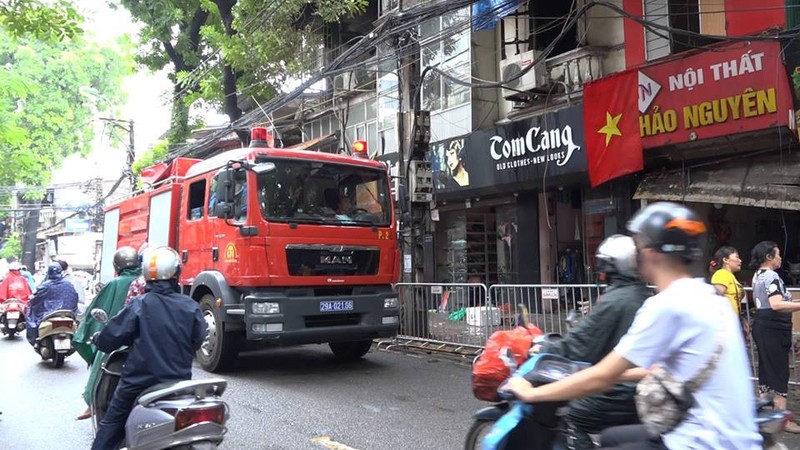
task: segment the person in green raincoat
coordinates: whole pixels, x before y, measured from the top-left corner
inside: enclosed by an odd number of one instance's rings
[[[111,317],[115,316],[125,305],[130,284],[141,275],[139,256],[134,248],[126,246],[118,249],[115,253],[113,259],[113,264],[117,277],[108,282],[86,308],[87,312],[73,338],[72,344],[76,351],[90,366],[90,375],[83,394],[85,402],[90,405],[92,387],[99,373],[102,360],[105,354],[97,350],[94,345],[89,342],[93,334],[100,331],[104,325],[91,317],[91,310],[98,308],[104,310]],[[83,420],[92,416],[89,406],[77,419]]]

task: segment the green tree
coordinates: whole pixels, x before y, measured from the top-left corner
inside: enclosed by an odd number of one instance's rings
[[[78,39],[61,41],[43,41],[32,39],[16,39],[0,29],[0,144],[4,150],[0,154],[0,185],[12,185],[18,182],[31,186],[40,186],[49,182],[52,169],[57,168],[65,157],[74,153],[87,154],[91,149],[94,131],[96,108],[107,109],[108,103],[117,104],[122,101],[121,81],[132,69],[131,59],[124,45],[116,48],[96,44]],[[84,95],[87,88],[100,93],[107,102],[92,105],[92,99]]]
[[[298,76],[311,69],[315,50],[321,43],[321,36],[315,35],[313,23],[338,21],[342,17],[362,12],[368,4],[367,0],[210,0],[119,0],[143,26],[139,48],[139,62],[152,70],[160,70],[171,64],[170,78],[174,84],[169,139],[174,144],[183,143],[189,134],[189,109],[194,102],[203,101],[221,109],[232,122],[241,117],[243,113],[238,103],[238,93],[266,101],[277,95],[290,77]]]
[[[19,258],[22,254],[22,246],[20,237],[18,233],[13,233],[8,236],[4,244],[0,250],[0,258],[4,258],[15,257]]]
[[[0,185],[9,186],[20,182],[30,186],[44,186],[50,181],[52,170],[60,165],[66,156],[77,153],[85,155],[91,150],[97,109],[103,109],[122,100],[121,82],[123,77],[131,72],[132,65],[125,46],[114,48],[78,39],[45,41],[25,38],[18,39],[0,27],[0,149]],[[25,223],[22,258],[26,265],[33,266],[39,213],[38,208],[30,208]],[[106,102],[95,106],[85,92],[97,92]],[[32,191],[23,201],[36,205],[37,201],[31,199]],[[8,204],[8,198],[0,198],[0,202]]]
[[[4,27],[6,31],[16,36],[29,36],[43,40],[61,40],[74,37],[82,33],[80,26],[82,18],[70,1],[62,0],[45,2],[38,0],[0,0],[0,26]]]

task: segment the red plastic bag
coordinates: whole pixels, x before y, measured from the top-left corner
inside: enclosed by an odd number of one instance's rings
[[[533,325],[528,325],[528,329],[520,326],[510,330],[503,330],[494,332],[487,341],[484,350],[474,364],[472,370],[473,375],[472,384],[474,396],[480,400],[491,401],[500,401],[497,388],[511,375],[509,369],[500,357],[506,348],[510,349],[518,366],[528,359],[528,352],[531,347],[534,338],[543,334],[539,328]]]

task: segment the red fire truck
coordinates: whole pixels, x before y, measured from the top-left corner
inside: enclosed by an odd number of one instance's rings
[[[183,267],[179,281],[185,293],[200,303],[210,332],[196,359],[208,371],[230,370],[245,340],[281,345],[328,343],[336,357],[355,360],[367,353],[374,338],[391,337],[397,333],[399,318],[398,299],[391,286],[399,276],[399,264],[396,225],[388,172],[384,164],[361,157],[271,147],[266,128],[253,128],[250,147],[228,151],[205,160],[181,158],[145,170],[153,187],[106,208],[101,280],[113,277],[112,255],[119,246],[170,245],[182,255]],[[365,150],[363,141],[355,147]]]

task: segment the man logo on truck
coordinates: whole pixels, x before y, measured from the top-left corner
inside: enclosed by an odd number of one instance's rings
[[[320,264],[353,264],[353,255],[321,255],[320,258]]]

